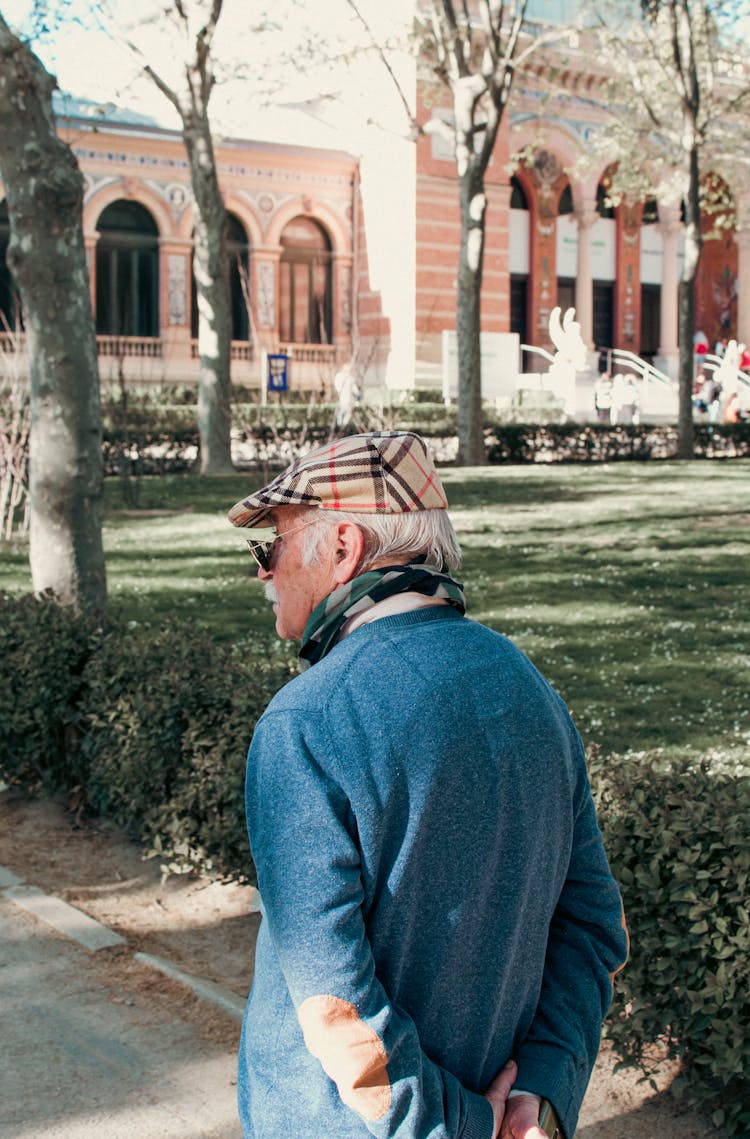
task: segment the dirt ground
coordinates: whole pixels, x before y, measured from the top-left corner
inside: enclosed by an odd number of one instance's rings
[[[251,981],[255,940],[259,921],[255,891],[250,888],[219,884],[192,877],[172,878],[163,883],[155,861],[143,862],[138,847],[104,823],[77,825],[60,803],[28,801],[9,791],[0,792],[0,863],[30,884],[57,895],[125,936],[129,946],[107,956],[110,979],[119,986],[124,1003],[147,996],[154,1008],[192,1024],[212,1044],[236,1050],[240,1027],[219,1011],[202,1004],[182,986],[132,962],[132,953],[138,950],[164,958],[185,971],[218,983],[245,997]],[[665,1092],[673,1073],[664,1066],[658,1093],[638,1080],[638,1073],[613,1073],[614,1061],[605,1043],[585,1102],[577,1134],[578,1139],[701,1139],[721,1136],[706,1120],[678,1111]]]

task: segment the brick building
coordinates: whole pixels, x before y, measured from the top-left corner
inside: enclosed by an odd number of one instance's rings
[[[329,392],[334,371],[351,356],[354,343],[364,342],[373,374],[388,351],[389,322],[369,285],[357,159],[342,151],[224,139],[215,147],[218,172],[227,211],[232,332],[232,375],[235,385],[259,387],[264,352],[287,352],[291,357],[291,379],[296,390]],[[72,147],[85,179],[83,227],[102,378],[105,383],[122,371],[126,379],[154,384],[192,382],[197,379],[197,311],[192,269],[193,212],[188,163],[180,135],[137,116],[113,113],[92,119],[83,103],[58,118],[60,134]],[[0,316],[0,346],[13,351],[19,308],[4,256],[9,237],[8,214],[0,192]]]
[[[368,385],[407,389],[416,385],[441,388],[446,361],[445,334],[455,328],[455,283],[459,243],[458,192],[453,154],[437,135],[387,141],[381,131],[375,146],[355,154],[344,149],[228,139],[216,145],[219,178],[229,216],[233,383],[260,387],[265,352],[289,352],[293,390],[331,393],[335,371],[351,357]],[[604,116],[585,97],[585,75],[572,78],[568,96],[555,102],[555,121],[542,117],[538,87],[517,85],[487,176],[488,205],[482,312],[483,332],[517,333],[518,343],[548,347],[548,317],[554,305],[574,306],[594,366],[612,347],[630,350],[677,374],[677,295],[681,250],[681,211],[651,203],[610,207],[606,197],[606,169],[578,178],[569,173]],[[195,306],[191,256],[192,208],[187,161],[179,134],[133,116],[111,114],[94,123],[84,103],[59,117],[60,131],[73,148],[85,177],[84,229],[103,380],[118,375],[151,383],[194,382],[197,377]],[[697,324],[711,344],[725,336],[750,341],[750,219],[747,193],[730,172],[718,171],[735,199],[738,224],[704,246],[697,286]],[[418,119],[450,115],[443,94],[416,85]],[[13,287],[3,260],[0,270],[0,312],[12,326],[14,319]],[[512,367],[519,372],[535,370],[539,360],[520,352]],[[0,252],[8,243],[7,211],[0,204]],[[511,156],[525,148],[529,159],[509,173]],[[14,338],[0,329],[0,346],[11,350]]]

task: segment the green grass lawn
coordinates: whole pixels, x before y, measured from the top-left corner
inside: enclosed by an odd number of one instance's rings
[[[510,636],[535,662],[567,700],[586,742],[598,742],[608,751],[665,749],[746,763],[750,747],[750,462],[735,461],[574,466],[532,466],[453,469],[443,472],[465,557],[463,572],[471,616]],[[261,481],[252,474],[209,479],[189,475],[144,480],[138,510],[124,510],[117,480],[106,485],[106,549],[111,610],[116,618],[141,624],[191,620],[209,626],[219,640],[273,639],[273,622],[241,534],[226,523],[226,508]],[[19,591],[30,588],[24,543],[0,547],[0,588]]]

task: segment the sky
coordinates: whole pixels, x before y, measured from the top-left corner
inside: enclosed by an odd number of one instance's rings
[[[345,150],[360,160],[361,190],[367,239],[369,282],[382,295],[384,310],[391,313],[391,346],[385,383],[400,388],[414,361],[415,206],[414,201],[416,147],[408,138],[409,123],[396,87],[379,57],[357,55],[354,64],[322,67],[302,51],[306,20],[313,19],[313,29],[337,58],[341,46],[361,45],[366,37],[346,0],[224,0],[214,54],[223,72],[210,101],[213,140],[228,138]],[[132,51],[102,29],[88,29],[71,19],[51,37],[31,45],[64,92],[76,97],[135,111],[166,127],[179,130],[178,116],[166,97],[143,75]],[[173,85],[181,80],[179,61],[184,55],[180,34],[164,15],[172,0],[104,0],[95,7],[102,13],[108,6],[165,80]],[[408,15],[410,0],[356,0],[377,37],[384,37]],[[0,12],[15,31],[24,35],[32,0],[0,0]],[[412,97],[415,90],[415,63],[411,53],[388,55]],[[267,6],[281,26],[260,32],[249,27],[250,18]],[[91,0],[54,0],[66,4],[67,13],[91,15]],[[275,89],[275,107],[261,107],[260,92],[271,84]],[[155,22],[146,18],[156,12],[161,14]],[[325,98],[342,91],[345,98]]]
[[[358,60],[353,86],[351,69],[314,66],[304,58],[298,45],[303,42],[309,19],[302,5],[291,0],[277,0],[269,7],[282,25],[262,31],[250,29],[248,20],[264,6],[252,0],[226,0],[216,37],[217,85],[211,100],[211,116],[216,135],[334,147],[360,153],[359,137],[368,120],[376,119],[380,129],[405,135],[407,124],[396,90],[379,59]],[[113,103],[153,118],[161,127],[178,128],[179,120],[175,109],[142,72],[138,57],[123,41],[106,30],[114,21],[105,19],[105,5],[94,5],[102,14],[99,28],[92,27],[91,4],[78,0],[69,0],[70,18],[54,34],[31,44],[64,92],[102,104]],[[172,85],[180,83],[180,37],[164,15],[153,21],[160,7],[154,0],[112,0],[110,7],[119,31],[132,38],[151,64]],[[317,33],[324,33],[327,44],[362,45],[366,35],[344,0],[316,0],[312,7]],[[406,6],[402,0],[363,0],[362,7],[376,35],[383,35],[402,21]],[[5,0],[0,6],[4,18],[17,31],[28,32],[32,0]],[[326,97],[346,87],[345,101]],[[273,106],[268,106],[268,87],[276,87]]]

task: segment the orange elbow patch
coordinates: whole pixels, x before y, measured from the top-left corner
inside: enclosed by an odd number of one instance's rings
[[[361,1020],[354,1005],[332,995],[322,995],[307,998],[297,1012],[307,1049],[318,1059],[329,1078],[336,1083],[342,1101],[367,1120],[374,1121],[384,1117],[391,1104],[391,1088],[387,1071],[387,1056],[383,1043],[375,1032]]]

